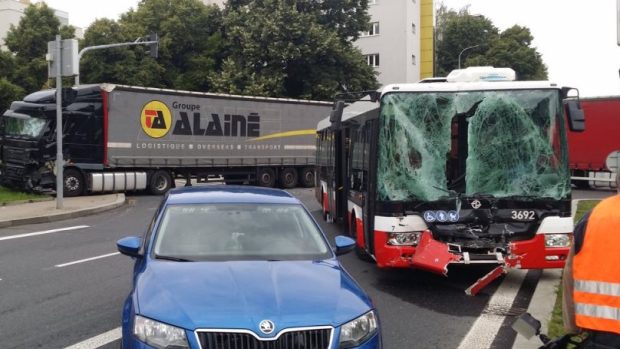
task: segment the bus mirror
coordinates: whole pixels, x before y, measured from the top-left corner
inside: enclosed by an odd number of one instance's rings
[[[334,102],[334,107],[330,114],[330,122],[333,123],[337,124],[341,122],[343,113],[343,110],[345,106],[345,102],[341,100]]]
[[[568,120],[569,126],[570,131],[575,132],[583,132],[585,129],[585,116],[580,104],[579,100],[573,99],[575,100],[569,100],[565,102]]]

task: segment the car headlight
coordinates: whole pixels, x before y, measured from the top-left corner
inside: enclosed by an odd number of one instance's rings
[[[545,246],[548,247],[569,247],[571,242],[570,239],[569,234],[545,234]]]
[[[419,243],[421,232],[403,232],[399,233],[388,233],[388,245],[401,246],[415,246]]]
[[[140,316],[136,315],[134,319],[134,328],[133,333],[139,340],[149,345],[158,349],[174,348],[176,349],[189,348],[185,332],[183,329],[165,324]]]
[[[372,310],[367,313],[343,325],[342,325],[340,333],[340,341],[339,348],[348,348],[358,346],[371,337],[377,331],[377,319],[375,314]]]

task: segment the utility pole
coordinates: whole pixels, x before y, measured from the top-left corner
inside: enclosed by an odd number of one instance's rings
[[[144,45],[149,46],[149,55],[154,58],[158,58],[158,45],[159,39],[157,33],[150,33],[147,40],[143,40],[143,38],[139,38],[132,42],[118,43],[102,45],[91,46],[83,48],[78,54],[77,63],[78,68],[77,71],[78,72],[75,76],[75,84],[76,86],[80,84],[79,68],[80,60],[84,53],[94,50],[105,49],[119,47],[133,46],[138,45]]]
[[[55,60],[54,58],[56,70],[56,142],[57,146],[56,163],[56,209],[63,209],[63,171],[64,167],[63,146],[62,106],[62,41],[60,35],[56,35],[55,45],[56,44]]]

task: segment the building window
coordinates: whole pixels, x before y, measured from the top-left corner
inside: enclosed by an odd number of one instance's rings
[[[414,54],[412,54],[412,65],[416,65],[416,55]]]
[[[379,61],[379,54],[370,54],[365,56],[368,65],[374,67],[378,67],[380,62]]]
[[[379,30],[379,22],[371,22],[370,25],[369,31],[365,31],[361,33],[362,38],[363,37],[370,36],[379,35],[380,31]]]
[[[416,34],[416,27],[415,23],[412,23],[412,33],[415,34]]]

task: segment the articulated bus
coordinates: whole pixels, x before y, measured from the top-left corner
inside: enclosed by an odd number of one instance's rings
[[[572,230],[570,173],[568,167],[567,131],[564,120],[565,114],[572,132],[584,130],[584,117],[577,98],[568,98],[569,88],[562,88],[550,82],[534,81],[515,81],[515,72],[508,68],[474,67],[452,72],[443,82],[389,85],[355,101],[336,101],[330,117],[319,122],[317,129],[316,195],[326,220],[342,222],[356,242],[358,255],[364,259],[374,260],[379,267],[418,268],[446,275],[450,264],[493,264],[495,269],[466,292],[473,294],[510,268],[538,269],[563,267],[570,248]]]

